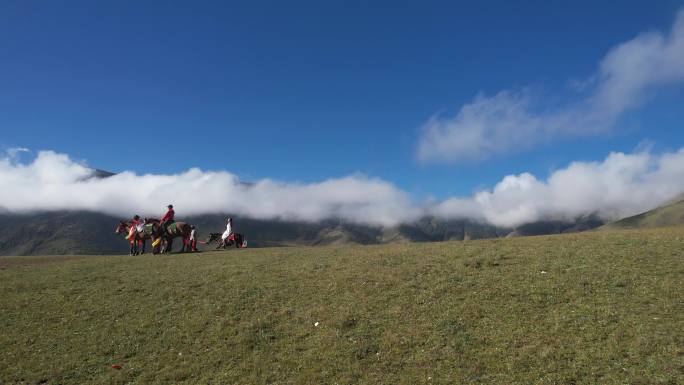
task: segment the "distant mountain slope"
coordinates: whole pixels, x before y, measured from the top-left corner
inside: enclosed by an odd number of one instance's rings
[[[478,239],[514,236],[552,234],[590,229],[603,223],[594,217],[584,217],[572,222],[551,221],[537,222],[514,228],[503,228],[468,220],[442,220],[435,218],[423,218],[413,223],[385,228],[346,223],[338,220],[328,220],[317,223],[305,223],[276,220],[259,220],[236,217],[235,231],[246,235],[250,247],[263,247],[304,245],[311,246],[339,244],[377,244]],[[121,218],[96,213],[80,211],[62,211],[25,214],[0,213],[0,255],[94,254],[122,254],[128,252],[128,245],[121,235],[114,235],[115,225]],[[197,225],[200,238],[204,238],[211,232],[222,232],[225,228],[226,214],[187,216],[178,219]],[[180,248],[176,243],[174,250]]]
[[[0,214],[0,255],[32,255],[55,254],[119,254],[127,251],[126,244],[120,237],[115,236],[114,229],[117,222],[116,218],[100,214],[88,212],[46,212],[38,214]]]
[[[645,228],[672,226],[684,224],[684,196],[680,195],[676,199],[665,205],[637,215],[629,217],[604,225],[601,229]]]
[[[585,231],[596,228],[606,223],[596,215],[585,215],[577,218],[571,222],[567,221],[553,220],[539,221],[518,226],[516,229],[507,235],[508,237],[521,236],[530,236],[565,233]]]
[[[492,238],[504,236],[511,230],[497,228],[491,225],[466,220],[446,221],[430,218],[423,218],[414,223],[385,228],[348,223],[338,220],[327,220],[317,223],[307,223],[272,220],[257,220],[245,218],[236,218],[236,231],[246,235],[250,245],[258,246],[322,245],[337,244],[376,244],[410,242],[424,242],[452,240]],[[185,218],[190,222],[196,224],[202,233],[224,231],[226,215],[202,215]]]

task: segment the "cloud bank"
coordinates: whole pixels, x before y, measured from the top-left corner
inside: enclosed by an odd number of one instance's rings
[[[528,89],[502,91],[492,96],[479,95],[471,102],[462,106],[454,117],[444,118],[437,116],[430,119],[422,128],[417,153],[418,159],[425,162],[451,162],[481,160],[489,157],[533,147],[540,143],[560,137],[586,136],[599,134],[610,130],[623,113],[643,103],[649,94],[658,88],[667,85],[680,85],[684,80],[684,10],[680,10],[669,33],[649,32],[612,48],[602,60],[596,73],[587,80],[577,83],[582,87],[574,87],[579,93],[573,94],[572,101],[558,104],[545,103],[542,96],[536,95]]]
[[[544,182],[529,173],[505,176],[493,189],[479,192],[470,198],[455,198],[446,200],[430,209],[432,214],[447,218],[457,216],[465,212],[476,218],[501,226],[513,226],[542,219],[572,219],[578,216],[593,213],[607,219],[616,219],[646,211],[670,199],[684,191],[684,147],[676,152],[655,155],[645,152],[632,154],[612,153],[602,162],[574,162],[567,167],[552,173]]]
[[[235,175],[225,171],[211,172],[194,168],[182,173],[173,175],[136,174],[131,172],[123,172],[104,179],[92,178],[93,169],[73,161],[67,155],[48,151],[40,151],[34,160],[27,164],[20,163],[10,155],[0,161],[0,207],[15,212],[50,210],[90,210],[109,214],[130,216],[134,213],[158,216],[168,202],[174,203],[180,215],[228,212],[260,219],[277,219],[301,221],[316,221],[326,218],[340,218],[354,222],[387,225],[406,221],[419,215],[418,208],[412,204],[409,196],[386,181],[362,176],[352,176],[310,184],[282,183],[267,179],[248,184],[242,183]]]
[[[126,217],[134,214],[159,216],[167,203],[174,203],[179,216],[224,212],[257,219],[276,219],[311,222],[332,218],[363,224],[387,226],[414,221],[427,214],[446,219],[474,219],[500,226],[514,226],[542,219],[570,219],[583,214],[596,213],[608,219],[614,219],[650,209],[684,191],[684,147],[678,151],[660,154],[641,152],[631,154],[611,153],[603,162],[575,162],[542,180],[528,173],[505,176],[494,188],[481,191],[470,197],[456,197],[437,202],[416,202],[409,194],[387,181],[356,175],[307,184],[279,182],[267,179],[247,184],[227,171],[204,171],[194,168],[180,174],[166,175],[123,172],[107,178],[94,178],[92,168],[71,159],[68,155],[42,150],[31,161],[21,163],[10,150],[0,161],[0,208],[12,212],[28,212],[50,210],[88,210]]]

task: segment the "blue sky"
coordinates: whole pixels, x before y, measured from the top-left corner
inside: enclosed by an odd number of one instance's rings
[[[564,105],[574,97],[569,84],[591,78],[610,49],[651,29],[667,33],[684,2],[665,1],[573,1],[486,1],[468,4],[445,1],[397,2],[263,2],[94,2],[44,3],[29,1],[3,2],[0,8],[0,146],[59,151],[99,168],[115,171],[132,170],[141,173],[176,173],[194,167],[211,170],[227,170],[248,181],[269,178],[286,181],[312,182],[359,173],[389,181],[417,198],[468,195],[481,188],[494,186],[505,175],[527,172],[543,177],[575,160],[603,160],[612,151],[631,151],[646,142],[657,151],[674,151],[684,145],[684,90],[677,84],[660,88],[637,106],[621,113],[609,129],[589,135],[553,137],[519,150],[505,151],[480,159],[421,161],[417,153],[424,125],[437,114],[448,121],[479,94],[490,96],[504,90],[532,89],[544,100]]]

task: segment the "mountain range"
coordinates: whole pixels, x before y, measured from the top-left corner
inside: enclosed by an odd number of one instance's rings
[[[404,224],[392,227],[378,227],[348,223],[337,220],[328,220],[317,223],[289,222],[277,220],[258,220],[246,218],[235,218],[235,231],[246,235],[250,247],[263,247],[305,245],[313,246],[339,244],[378,244],[412,242],[429,242],[550,234],[591,229],[604,224],[601,220],[591,215],[571,222],[555,221],[536,222],[513,228],[504,228],[468,220],[443,220],[427,217],[410,224]],[[114,234],[115,226],[121,218],[85,211],[57,211],[25,214],[0,213],[0,255],[92,254],[119,254],[128,252],[127,242],[121,236]],[[213,214],[185,217],[180,219],[196,225],[201,239],[205,238],[210,232],[223,232],[227,215]]]
[[[554,220],[538,221],[511,228],[500,227],[472,220],[444,220],[433,217],[425,217],[412,223],[388,227],[379,227],[350,223],[339,220],[327,220],[315,223],[252,219],[236,217],[235,231],[246,235],[250,247],[265,247],[306,245],[311,246],[341,244],[359,244],[363,245],[414,242],[428,242],[555,234],[600,229],[655,227],[684,224],[684,193],[665,205],[641,214],[610,223],[606,223],[596,215],[581,216],[569,221]],[[114,229],[120,218],[104,214],[85,211],[52,211],[20,214],[0,211],[0,255],[112,254],[128,253],[128,245],[121,235],[114,234]],[[212,214],[183,217],[179,219],[196,225],[200,238],[204,238],[211,232],[220,232],[224,231],[227,214]],[[115,174],[96,169],[92,177],[105,178]]]

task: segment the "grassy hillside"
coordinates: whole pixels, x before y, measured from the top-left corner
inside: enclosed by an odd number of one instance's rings
[[[668,204],[646,212],[641,214],[619,220],[608,224],[601,228],[608,229],[644,228],[649,228],[684,225],[684,199],[679,199]],[[680,196],[679,198],[684,198]]]
[[[684,227],[643,231],[597,232],[553,236],[458,242],[342,247],[249,249],[186,255],[127,257],[0,257],[0,384],[26,383],[77,384],[90,383],[389,384],[684,384]]]

